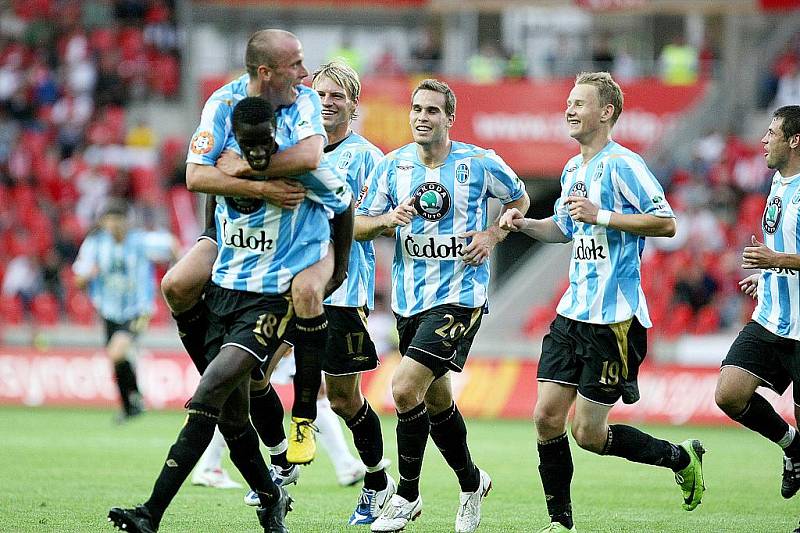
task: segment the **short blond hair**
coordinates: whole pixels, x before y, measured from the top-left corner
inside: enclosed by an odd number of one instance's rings
[[[334,60],[322,65],[314,72],[311,85],[315,87],[317,81],[320,76],[325,76],[344,89],[349,99],[354,102],[358,101],[360,97],[361,86],[360,79],[356,71],[344,62],[338,60]],[[358,111],[354,110],[351,119],[355,119]]]
[[[421,90],[430,90],[444,95],[445,99],[445,106],[444,111],[446,115],[450,116],[455,114],[456,106],[456,97],[454,93],[447,83],[436,79],[423,79],[414,90],[412,94],[412,101],[417,92]]]
[[[618,84],[608,72],[583,72],[578,74],[575,81],[575,85],[584,84],[592,85],[597,88],[600,105],[603,106],[610,104],[614,107],[614,111],[612,115],[612,125],[615,124],[623,110],[624,98],[623,92]]]

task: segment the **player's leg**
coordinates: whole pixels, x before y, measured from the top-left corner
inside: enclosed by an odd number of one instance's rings
[[[321,359],[324,352],[327,336],[327,320],[323,310],[324,290],[333,272],[333,254],[330,250],[325,258],[296,275],[292,282],[291,292],[296,316],[296,328],[297,340],[294,351],[296,366],[294,385],[295,395],[290,426],[288,458],[291,463],[300,464],[308,464],[313,460],[316,449],[314,433],[312,424],[316,416],[316,400],[321,382]]]
[[[241,484],[231,479],[228,473],[222,466],[222,461],[223,453],[226,447],[225,440],[217,428],[211,442],[199,460],[191,476],[191,481],[193,485],[205,486],[210,488],[231,489],[238,489],[243,488]]]
[[[785,453],[781,494],[790,499],[800,488],[800,436],[795,428],[781,417],[767,400],[755,391],[760,386],[767,386],[781,393],[786,389],[793,378],[800,378],[800,368],[795,369],[793,363],[797,343],[774,335],[755,322],[749,322],[740,332],[723,361],[715,395],[716,403],[729,417],[780,446]]]
[[[323,379],[317,400],[317,414],[316,425],[318,429],[318,440],[328,455],[334,467],[338,484],[342,486],[352,486],[359,482],[363,479],[366,472],[364,465],[353,456],[345,440],[339,417],[335,414],[327,397],[325,379]]]
[[[538,469],[544,491],[550,524],[541,531],[571,531],[574,527],[571,502],[571,485],[574,469],[566,428],[569,411],[575,400],[582,366],[581,361],[574,356],[577,323],[557,314],[542,342],[542,352],[538,366],[538,387],[536,404],[534,410],[534,422],[537,433]]]
[[[204,344],[206,331],[208,327],[208,310],[202,296],[206,283],[210,280],[212,268],[217,255],[216,241],[201,237],[189,251],[174,265],[168,271],[162,279],[161,286],[162,293],[176,321],[180,340],[201,374],[207,362]]]
[[[113,365],[115,380],[117,384],[123,409],[119,421],[123,421],[131,417],[141,414],[144,407],[138,387],[135,370],[129,358],[134,342],[134,334],[129,330],[129,326],[116,324],[106,321],[108,341],[106,347],[106,352]]]

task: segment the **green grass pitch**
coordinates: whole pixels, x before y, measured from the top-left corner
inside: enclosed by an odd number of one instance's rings
[[[0,408],[0,532],[112,532],[105,516],[111,506],[129,506],[144,501],[184,418],[181,412],[150,412],[125,426],[113,426],[110,410]],[[691,436],[701,438],[708,450],[705,460],[706,492],[702,505],[690,514],[680,509],[681,497],[669,470],[628,463],[617,458],[595,456],[572,445],[575,467],[573,501],[576,523],[580,532],[704,532],[790,533],[800,517],[800,497],[785,502],[779,495],[781,455],[775,445],[741,428],[649,427],[651,434],[677,442]],[[536,467],[533,425],[522,421],[468,420],[471,450],[476,463],[491,474],[495,487],[484,502],[481,532],[535,532],[548,521]],[[369,528],[345,526],[357,499],[359,487],[341,488],[336,485],[331,464],[323,452],[313,464],[304,468],[299,486],[289,488],[296,504],[286,523],[293,533],[346,531],[367,532]],[[243,506],[242,491],[194,487],[186,484],[162,521],[162,532],[260,532],[253,509]],[[458,500],[458,484],[430,440],[422,473],[423,515],[405,530],[409,532],[451,532]],[[394,460],[390,473],[397,478],[393,418],[383,418],[387,455]]]

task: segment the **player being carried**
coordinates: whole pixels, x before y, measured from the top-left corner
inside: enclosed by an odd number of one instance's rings
[[[639,400],[637,373],[647,351],[646,330],[651,324],[640,280],[641,255],[646,236],[673,236],[676,229],[675,218],[662,189],[640,156],[611,140],[611,131],[623,109],[623,94],[618,84],[605,72],[579,74],[567,100],[565,112],[569,135],[579,143],[581,153],[568,161],[561,176],[561,194],[556,203],[554,217],[538,220],[526,218],[520,210],[508,210],[501,218],[500,227],[512,231],[520,231],[542,242],[573,243],[573,252],[569,271],[570,285],[558,305],[556,317],[544,339],[538,369],[538,395],[534,416],[538,437],[539,469],[551,522],[542,532],[574,531],[570,492],[573,464],[565,427],[571,406],[575,404],[572,433],[579,446],[596,454],[620,456],[630,461],[671,468],[683,494],[683,509],[690,511],[699,506],[704,490],[702,471],[703,446],[696,440],[687,440],[679,445],[655,438],[631,426],[608,423],[608,414],[620,397],[627,404]]]

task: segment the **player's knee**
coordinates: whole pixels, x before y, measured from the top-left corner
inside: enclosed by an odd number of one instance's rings
[[[744,397],[732,388],[726,387],[722,383],[718,383],[715,392],[715,401],[717,405],[723,412],[732,417],[741,414],[746,407],[750,397]]]
[[[401,413],[409,411],[423,402],[424,394],[421,393],[417,385],[411,381],[402,379],[394,379],[392,385],[392,393],[396,408]]]
[[[173,312],[178,313],[189,309],[194,303],[191,293],[184,280],[171,269],[163,277],[161,283],[161,291],[164,298],[170,308]]]
[[[563,414],[551,409],[545,407],[541,407],[538,403],[534,411],[534,421],[540,440],[548,440],[556,437],[565,432],[565,418]]]
[[[572,434],[577,444],[584,449],[596,453],[600,453],[603,449],[605,445],[608,433],[605,427],[598,427],[573,421],[572,430]]]
[[[292,286],[292,298],[296,313],[302,317],[310,317],[317,316],[323,312],[323,288],[318,287],[315,283],[299,283]]]
[[[364,402],[358,402],[351,394],[347,394],[345,391],[333,390],[329,389],[327,392],[328,400],[330,401],[331,409],[344,420],[349,420],[357,413],[363,403]]]

